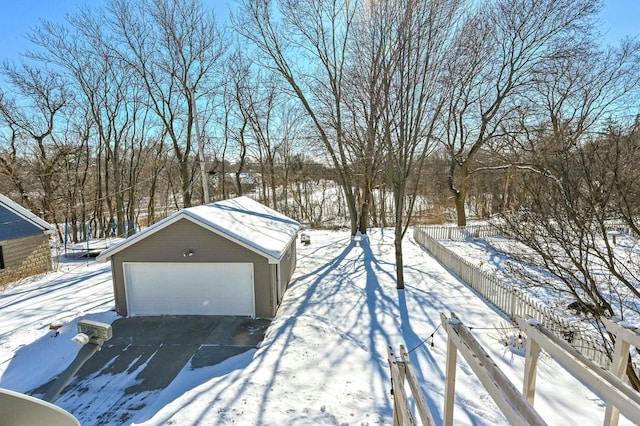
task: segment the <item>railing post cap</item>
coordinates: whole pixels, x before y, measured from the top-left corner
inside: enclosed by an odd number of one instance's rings
[[[538,327],[542,324],[540,322],[535,319],[531,318],[530,318],[526,320],[527,324],[533,327]]]

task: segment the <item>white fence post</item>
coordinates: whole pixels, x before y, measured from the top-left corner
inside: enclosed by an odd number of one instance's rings
[[[510,423],[514,425],[546,425],[544,421],[531,405],[497,366],[471,333],[452,312],[450,320],[441,312],[441,319],[443,327],[448,334],[445,400],[444,425],[453,425],[453,397],[455,382],[455,365],[449,363],[455,363],[457,350],[461,353],[471,369]],[[454,379],[449,381],[451,375]]]
[[[511,288],[509,292],[511,296],[511,308],[509,317],[514,318],[517,313],[517,299],[515,291],[514,292]]]
[[[393,418],[394,426],[403,426],[405,421],[411,425],[415,425],[416,424],[408,405],[408,399],[404,387],[404,375],[394,357],[391,347],[389,345],[388,350],[388,360],[390,367],[392,388],[394,403]]]
[[[601,368],[596,364],[566,342],[556,336],[538,322],[526,321],[521,318],[516,319],[519,326],[525,333],[528,339],[533,339],[554,359],[568,371],[603,398],[607,404],[615,405],[627,418],[636,424],[640,424],[640,394],[610,372]]]
[[[452,337],[448,333],[447,346],[446,373],[445,392],[445,396],[443,418],[443,426],[453,426],[453,416],[455,397],[455,383],[457,359],[457,349]],[[442,313],[441,315],[442,322],[449,321],[451,326],[455,328],[460,322],[446,319]]]
[[[630,344],[640,348],[640,336],[635,329],[630,330],[621,326],[621,325],[603,317],[601,319],[608,331],[616,336],[616,340],[615,345],[613,359],[610,369],[613,375],[621,379],[625,375],[630,351]],[[608,401],[605,413],[605,420],[604,424],[607,426],[614,426],[618,424],[619,418],[619,410],[612,404]]]

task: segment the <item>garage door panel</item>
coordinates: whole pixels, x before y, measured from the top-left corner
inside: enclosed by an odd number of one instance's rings
[[[253,278],[253,265],[249,263],[124,263],[125,283],[129,315],[162,315],[166,314],[177,315],[240,315],[255,316]]]

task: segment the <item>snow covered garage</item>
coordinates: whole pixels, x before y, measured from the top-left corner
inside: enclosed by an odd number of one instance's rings
[[[300,225],[295,221],[247,197],[241,197],[205,205],[183,209],[100,254],[97,261],[111,261],[116,310],[122,316],[181,315],[223,315],[273,317],[296,265],[296,236]]]

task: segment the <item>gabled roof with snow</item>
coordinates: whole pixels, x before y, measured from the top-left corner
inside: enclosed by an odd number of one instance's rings
[[[243,196],[210,204],[183,209],[101,253],[98,257],[97,261],[105,261],[115,254],[156,232],[182,219],[187,219],[231,240],[269,259],[270,263],[276,262],[282,258],[292,242],[296,237],[300,224],[287,216],[281,214],[270,208],[247,197]]]
[[[0,240],[7,240],[35,235],[43,233],[54,233],[54,227],[31,212],[0,193]]]

